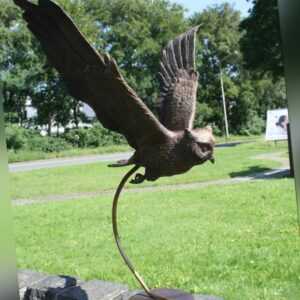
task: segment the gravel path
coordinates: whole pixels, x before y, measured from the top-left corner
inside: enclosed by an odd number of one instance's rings
[[[190,189],[198,189],[203,188],[214,185],[225,185],[238,184],[243,182],[247,182],[255,180],[268,179],[279,178],[284,177],[289,175],[289,160],[283,157],[283,153],[282,152],[278,153],[268,153],[259,155],[253,158],[258,159],[264,159],[280,162],[281,166],[279,168],[269,171],[257,173],[250,174],[246,176],[242,176],[226,179],[213,180],[204,182],[197,182],[182,184],[171,185],[157,186],[130,188],[124,189],[128,192],[132,193],[143,192],[169,190],[167,191]],[[86,192],[69,194],[61,195],[51,195],[42,197],[38,197],[33,199],[17,199],[12,202],[14,206],[18,206],[34,204],[41,204],[51,202],[70,201],[83,198],[88,198],[99,197],[105,195],[113,195],[115,189],[110,189],[93,192]]]
[[[275,153],[267,153],[258,155],[255,157],[254,157],[255,159],[268,160],[276,161],[280,163],[282,165],[278,168],[281,169],[289,169],[290,167],[290,163],[288,158],[284,157],[284,152],[279,152]]]

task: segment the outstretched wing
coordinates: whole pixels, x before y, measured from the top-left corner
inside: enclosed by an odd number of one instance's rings
[[[72,96],[89,104],[94,110],[99,120],[106,128],[120,133],[125,136],[132,147],[137,148],[142,144],[161,142],[168,134],[168,130],[161,124],[147,107],[131,88],[127,84],[119,71],[115,61],[108,55],[100,55],[87,41],[72,21],[61,8],[50,0],[39,0],[38,6],[26,0],[14,0],[15,4],[21,7],[24,12],[23,17],[28,22],[28,27],[39,40],[50,62],[58,71],[62,76]]]
[[[178,131],[176,130],[192,129],[194,120],[196,101],[198,82],[198,73],[196,72],[195,61],[195,50],[196,36],[199,26],[198,26],[179,36],[174,40],[170,41],[166,48],[163,50],[160,65],[160,71],[159,75],[160,83],[160,96],[158,102],[158,107],[160,120],[168,129]]]

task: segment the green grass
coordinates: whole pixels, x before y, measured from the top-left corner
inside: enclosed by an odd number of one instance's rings
[[[39,151],[34,151],[24,150],[14,151],[12,150],[8,151],[8,157],[9,163],[38,160],[48,159],[55,158],[70,157],[86,155],[99,154],[107,153],[120,152],[132,150],[128,145],[110,145],[112,146],[107,146],[95,148],[76,148],[59,152],[50,153]],[[261,138],[260,136],[239,136],[233,135],[226,139],[223,137],[217,137],[217,142],[220,143],[230,142],[237,141],[242,141],[247,140],[252,141],[257,140]]]
[[[59,152],[48,153],[40,151],[31,151],[27,150],[13,151],[8,151],[8,157],[9,163],[27,161],[39,160],[56,158],[69,157],[88,155],[99,154],[119,152],[130,151],[131,148],[127,145],[113,145],[109,146],[94,148],[76,148]]]
[[[197,293],[220,295],[229,300],[284,300],[293,300],[300,299],[299,287],[300,283],[300,242],[297,229],[295,197],[293,180],[289,179],[269,180],[228,186],[172,192],[165,191],[146,193],[125,193],[120,204],[120,229],[124,244],[130,256],[151,287],[174,287]],[[43,204],[20,207],[14,207],[14,217],[18,262],[18,268],[27,268],[55,274],[69,274],[85,279],[100,279],[128,283],[132,289],[138,287],[131,275],[122,263],[113,241],[111,229],[111,196],[104,196],[97,199],[85,199],[68,202]]]
[[[36,198],[51,195],[101,191],[114,188],[119,182],[121,178],[128,168],[108,168],[106,163],[97,163],[94,164],[38,170],[24,173],[14,173],[9,176],[11,177],[10,184],[11,196],[13,199],[26,198]],[[278,166],[277,162],[253,159],[253,157],[261,153],[284,151],[286,144],[282,144],[276,146],[272,143],[257,142],[226,148],[216,148],[216,164],[214,165],[207,163],[201,166],[194,167],[192,170],[183,175],[165,178],[162,178],[155,182],[142,184],[141,186],[187,183],[246,175],[250,173],[261,171]],[[132,184],[127,187],[135,187]]]
[[[255,141],[260,140],[265,138],[264,135],[249,135],[251,136],[245,135],[231,135],[227,138],[224,136],[216,136],[216,142],[219,143],[228,143],[238,141]]]

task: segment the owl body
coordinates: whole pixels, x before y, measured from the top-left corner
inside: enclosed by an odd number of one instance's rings
[[[168,139],[162,144],[153,145],[153,146],[142,147],[138,149],[130,160],[132,163],[145,168],[145,172],[144,179],[151,181],[153,181],[161,177],[181,174],[186,172],[195,166],[203,163],[208,160],[213,160],[213,145],[215,141],[211,129],[207,127],[199,132],[200,129],[180,131],[171,133]]]

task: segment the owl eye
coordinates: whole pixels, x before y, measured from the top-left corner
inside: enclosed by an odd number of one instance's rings
[[[212,151],[212,147],[211,144],[207,143],[199,142],[197,143],[198,145],[201,149],[201,150],[205,152]]]

